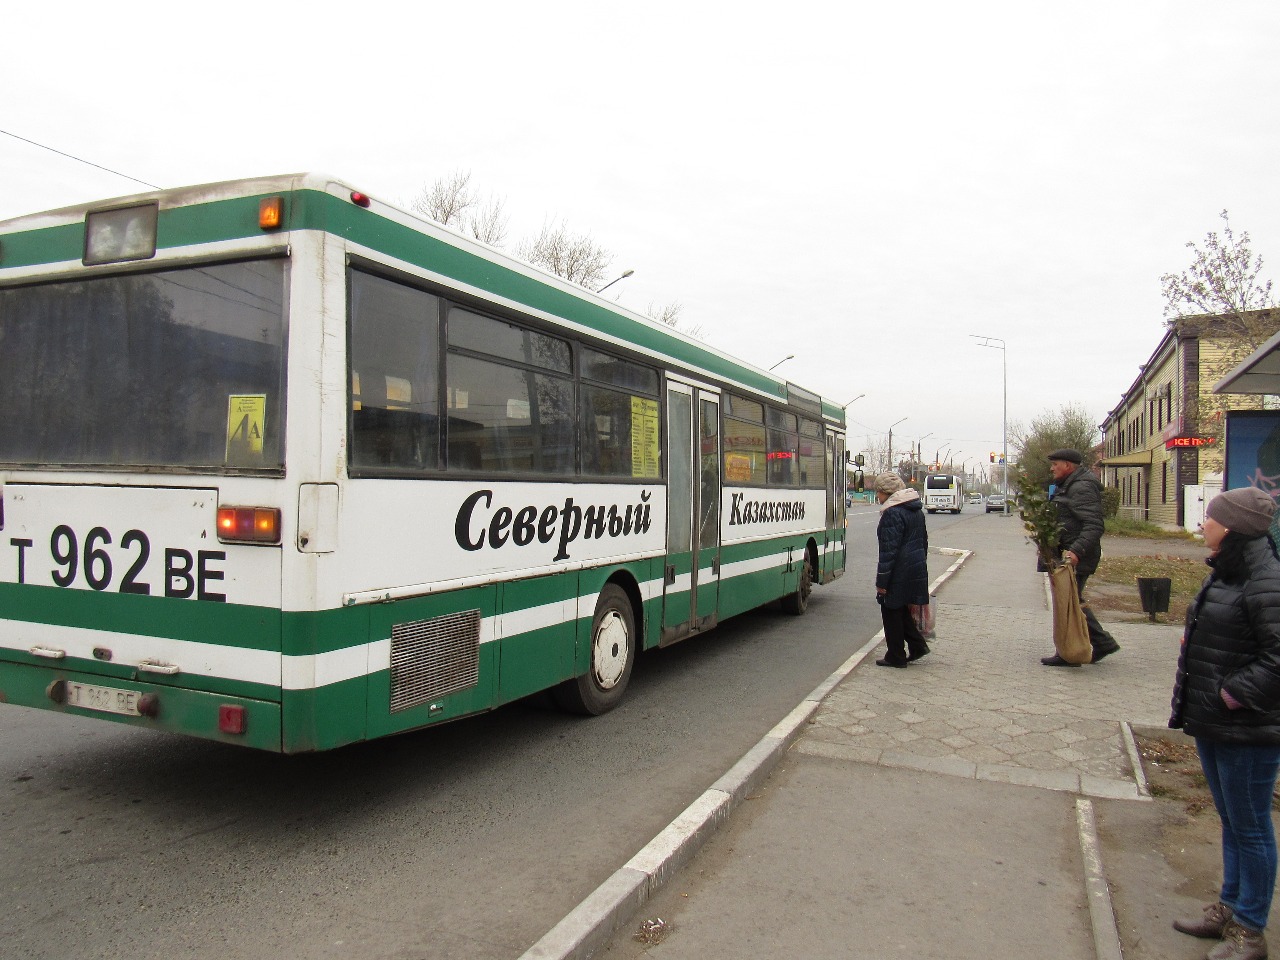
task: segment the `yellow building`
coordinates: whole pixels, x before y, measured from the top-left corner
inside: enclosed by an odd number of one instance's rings
[[[1220,486],[1224,467],[1224,413],[1228,410],[1257,410],[1269,405],[1266,397],[1212,393],[1213,386],[1280,326],[1280,311],[1258,310],[1238,317],[1189,317],[1171,321],[1159,345],[1102,424],[1103,440],[1102,483],[1120,490],[1120,516],[1183,527],[1186,521],[1186,486]]]

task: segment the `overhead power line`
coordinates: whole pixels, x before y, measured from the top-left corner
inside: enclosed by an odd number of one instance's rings
[[[4,134],[37,147],[129,180],[156,189],[163,189],[159,186],[97,164],[18,135],[5,130],[0,130]]]

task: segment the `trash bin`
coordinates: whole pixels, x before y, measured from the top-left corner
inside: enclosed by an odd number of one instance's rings
[[[1150,620],[1154,622],[1156,613],[1167,613],[1169,609],[1171,589],[1171,578],[1148,578],[1138,577],[1137,584],[1143,611],[1149,614]]]

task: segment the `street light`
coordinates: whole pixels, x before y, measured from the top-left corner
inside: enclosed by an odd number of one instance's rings
[[[842,409],[847,409],[847,407],[857,400],[865,397],[865,394],[860,394],[854,398],[846,403],[842,405]]]
[[[1002,423],[1002,484],[1004,496],[1004,515],[1009,515],[1007,471],[1008,471],[1007,428],[1007,355],[1006,342],[1002,339],[990,336],[970,334],[970,337],[983,341],[978,345],[1002,350],[1003,400]]]
[[[788,355],[770,367],[769,366],[768,371],[772,371],[782,364],[789,360],[794,358],[794,355]]]
[[[888,430],[888,469],[893,471],[892,450],[893,428],[894,427],[909,418],[905,417],[892,424]]]
[[[922,464],[922,455],[921,446],[923,439],[926,439],[933,435],[932,431],[917,440],[915,447],[915,453],[912,471],[912,476],[913,482],[916,478],[916,466]]]
[[[635,271],[632,269],[626,269],[621,275],[597,290],[597,294],[601,293],[609,287],[621,280],[629,277],[633,275]]]

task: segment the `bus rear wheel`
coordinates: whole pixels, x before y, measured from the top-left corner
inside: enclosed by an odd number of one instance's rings
[[[635,625],[633,611],[627,594],[617,584],[605,584],[599,596],[591,628],[590,666],[587,672],[554,688],[552,697],[563,710],[590,715],[602,714],[616,707],[621,701],[631,673],[636,653]]]
[[[795,592],[782,597],[781,603],[784,611],[796,616],[803,615],[807,610],[810,595],[812,591],[812,566],[807,552],[806,552]]]

